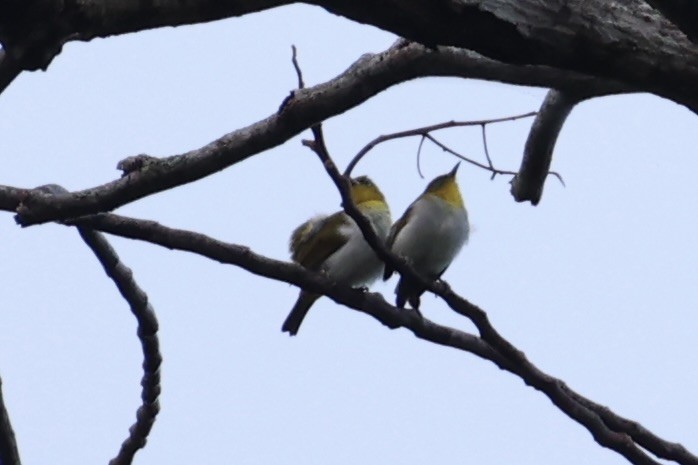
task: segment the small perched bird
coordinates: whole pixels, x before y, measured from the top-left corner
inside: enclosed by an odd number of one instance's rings
[[[458,163],[449,173],[437,177],[430,182],[425,190],[407,209],[400,219],[392,226],[386,245],[395,253],[406,259],[416,271],[430,279],[437,279],[443,274],[468,239],[470,230],[467,212],[455,178],[459,165]],[[413,309],[419,311],[420,297],[425,291],[423,287],[408,278],[401,276],[396,288],[396,306],[403,308],[407,301]],[[391,276],[394,270],[386,265],[384,273],[384,281]]]
[[[289,247],[293,261],[310,270],[324,272],[330,279],[355,287],[368,285],[377,279],[383,271],[384,264],[376,255],[364,238],[362,232],[352,218],[342,210],[331,215],[314,217],[297,227],[291,235]],[[383,195],[376,185],[365,175],[351,180],[350,190],[352,200],[364,216],[368,219],[379,238],[385,240],[391,225],[390,211]],[[303,320],[312,305],[321,296],[302,290],[299,297],[284,323],[281,330],[295,336]]]

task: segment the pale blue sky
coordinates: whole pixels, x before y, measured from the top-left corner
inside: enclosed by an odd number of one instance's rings
[[[147,445],[134,463],[342,464],[505,463],[623,464],[621,456],[597,446],[584,430],[520,380],[471,355],[421,342],[404,330],[390,331],[366,316],[321,299],[295,339],[280,332],[280,326],[296,297],[298,289],[194,256],[113,237],[112,243],[149,295],[159,317],[164,358],[162,409]],[[696,353],[698,240],[695,215],[698,118],[683,108],[647,94],[593,100],[575,109],[561,134],[552,167],[564,175],[567,189],[551,178],[538,208],[512,201],[507,180],[464,165],[458,175],[474,229],[470,242],[444,276],[458,292],[486,310],[496,327],[541,367],[589,397],[698,453]],[[140,152],[162,157],[187,151],[273,113],[297,81],[290,62],[290,44],[296,44],[308,86],[338,75],[363,53],[384,50],[395,40],[392,35],[338,18],[318,8],[295,6],[211,24],[160,30],[66,46],[46,73],[23,73],[0,98],[0,155],[4,167],[0,183],[28,187],[52,182],[75,190],[118,178],[117,161]],[[53,224],[21,230],[7,212],[1,222],[0,374],[24,464],[104,463],[115,455],[139,404],[141,353],[129,309],[75,230]],[[285,260],[290,230],[310,215],[337,210],[340,198],[316,157],[299,143],[308,133],[205,180],[128,205],[118,212],[198,231]],[[500,117],[537,109],[546,91],[459,79],[430,78],[399,85],[325,124],[328,146],[341,167],[368,141],[380,134],[443,121]],[[385,192],[396,219],[426,184],[415,171],[416,139],[385,143],[369,155],[354,172],[371,176]],[[498,168],[517,169],[530,121],[490,126],[490,152]],[[439,322],[469,330],[473,327],[432,296],[424,296],[423,314]],[[483,159],[479,128],[452,131],[443,137],[464,153]],[[422,166],[428,179],[452,168],[454,160],[433,147],[423,151]],[[395,281],[373,287],[391,299]]]

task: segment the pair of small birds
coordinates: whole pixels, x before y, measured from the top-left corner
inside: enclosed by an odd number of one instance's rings
[[[437,177],[430,182],[425,190],[407,209],[400,219],[391,228],[391,215],[383,194],[368,177],[362,176],[351,180],[350,190],[352,200],[364,216],[368,219],[379,238],[386,241],[387,247],[407,260],[416,271],[431,279],[440,278],[469,237],[469,223],[466,209],[455,178],[459,163],[448,173]],[[365,239],[355,222],[342,210],[331,215],[312,218],[294,230],[290,240],[290,250],[293,261],[310,270],[324,272],[330,279],[355,287],[369,285],[383,273],[383,279],[387,280],[394,271],[380,260]],[[282,326],[282,331],[295,335],[311,306],[321,296],[302,290],[296,303]],[[396,288],[396,305],[402,309],[407,302],[415,310],[419,310],[420,296],[426,291],[412,280],[401,276]]]

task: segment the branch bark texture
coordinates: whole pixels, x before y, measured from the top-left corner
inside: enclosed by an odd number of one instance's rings
[[[64,195],[49,195],[35,191],[27,191],[20,205],[3,200],[0,190],[0,208],[18,211],[17,221],[25,226],[112,210],[143,197],[200,179],[244,160],[251,156],[279,145],[321,121],[359,105],[380,92],[398,83],[424,76],[456,76],[492,79],[509,72],[520,84],[546,86],[563,83],[563,88],[570,92],[597,95],[633,91],[621,85],[575,73],[562,72],[546,67],[507,65],[466,50],[450,47],[432,50],[418,44],[406,44],[402,41],[380,54],[363,56],[337,77],[323,84],[295,91],[279,111],[258,122],[225,135],[201,148],[182,154],[159,159],[151,158],[138,169],[130,171],[122,178],[100,186]]]
[[[390,0],[379,2],[358,2],[351,0],[313,0],[308,2],[355,21],[372,25],[430,46],[444,45],[465,48],[505,63],[524,65],[543,65],[623,83],[627,86],[659,95],[698,110],[698,101],[694,90],[698,75],[698,48],[673,24],[642,0],[611,2],[604,0],[552,0],[544,2],[536,0]],[[243,15],[296,2],[276,0],[246,0],[223,2],[216,0],[143,2],[138,0],[119,1],[7,0],[0,9],[0,40],[10,55],[25,69],[45,68],[65,40],[86,40],[165,26],[190,24]]]
[[[660,12],[670,21],[675,25],[692,41],[698,45],[698,2],[691,0],[647,0],[647,2]]]
[[[530,130],[525,146],[520,168],[511,183],[511,193],[517,202],[529,201],[534,205],[538,204],[542,196],[545,181],[549,174],[554,148],[560,132],[567,118],[574,107],[581,100],[578,96],[562,91],[550,90],[543,102]]]

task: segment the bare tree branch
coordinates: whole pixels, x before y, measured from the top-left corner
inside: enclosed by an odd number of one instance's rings
[[[564,70],[605,77],[639,90],[652,92],[698,110],[698,99],[695,95],[695,83],[698,79],[698,51],[674,25],[658,14],[642,0],[611,2],[604,0],[475,0],[468,2],[453,0],[394,0],[367,3],[350,0],[311,0],[305,3],[316,5],[355,21],[370,24],[431,47],[442,45],[466,48],[503,62],[525,65],[545,65]],[[29,56],[43,56],[39,52],[69,37],[74,40],[86,40],[158,27],[191,24],[246,14],[296,2],[277,0],[244,0],[233,2],[221,2],[217,0],[141,2],[137,0],[114,1],[66,2],[62,0],[26,0],[9,2],[0,11],[0,40],[8,50],[19,49]],[[27,66],[43,66],[45,60],[27,60]]]
[[[292,284],[315,293],[323,294],[340,304],[370,315],[392,330],[403,326],[419,337],[443,345],[465,350],[505,367],[509,366],[508,362],[500,356],[478,337],[464,332],[438,325],[427,320],[422,320],[387,303],[380,294],[372,293],[335,283],[323,274],[310,271],[296,264],[272,259],[256,254],[247,247],[223,242],[199,233],[166,227],[152,221],[138,220],[113,214],[101,214],[92,216],[71,220],[66,224],[95,229],[126,238],[141,240],[171,249],[191,252],[222,263],[235,265],[257,275]]]
[[[377,137],[364,146],[352,159],[347,166],[343,174],[346,177],[351,176],[351,172],[358,163],[367,153],[378,145],[384,142],[396,139],[408,137],[421,136],[423,141],[426,134],[439,130],[456,127],[483,126],[495,123],[513,121],[524,118],[535,116],[536,112],[530,112],[524,114],[487,120],[471,121],[451,121],[413,129],[382,135]]]
[[[21,204],[13,205],[18,214],[17,221],[25,226],[112,210],[148,195],[200,179],[246,159],[253,155],[276,146],[325,119],[343,112],[362,103],[371,97],[395,84],[418,77],[429,76],[495,77],[508,70],[512,71],[519,68],[487,59],[468,51],[450,48],[431,50],[417,44],[400,44],[376,55],[364,55],[348,69],[337,77],[323,84],[296,91],[293,98],[284,106],[283,110],[247,127],[232,132],[197,150],[160,159],[154,158],[140,169],[129,172],[122,178],[100,186],[64,195],[49,196],[36,191],[28,191]],[[605,94],[630,90],[620,86],[584,76],[567,74],[567,83],[571,90]],[[525,67],[518,76],[526,76],[524,84],[545,85],[559,82],[561,72],[541,67]]]
[[[129,430],[129,436],[123,442],[117,455],[110,461],[110,465],[131,465],[136,452],[145,446],[148,437],[160,408],[158,398],[161,392],[160,375],[160,368],[162,361],[157,334],[158,328],[157,318],[145,292],[140,288],[133,278],[131,270],[126,267],[101,233],[88,228],[78,227],[78,231],[83,239],[95,254],[109,277],[115,282],[121,294],[129,304],[131,310],[138,322],[137,334],[142,346],[143,356],[143,374],[141,382],[142,389],[141,394],[142,404],[138,409],[136,415],[136,421]]]
[[[166,227],[152,221],[137,220],[112,214],[101,214],[69,221],[69,223],[92,228],[123,237],[142,240],[171,249],[192,252],[219,262],[238,266],[254,274],[289,283],[315,293],[323,294],[340,304],[370,315],[391,329],[403,327],[413,332],[418,338],[446,346],[470,352],[494,363],[502,369],[520,377],[529,385],[542,392],[567,415],[584,425],[590,431],[597,442],[620,453],[633,463],[643,464],[656,463],[634,445],[632,439],[659,457],[673,460],[683,465],[696,465],[698,460],[681,446],[660,439],[636,423],[616,415],[605,407],[601,407],[572,390],[562,381],[539,370],[517,349],[510,345],[507,351],[515,356],[505,356],[482,339],[467,333],[438,325],[411,312],[399,309],[387,303],[380,294],[367,292],[332,282],[324,274],[312,272],[292,263],[278,261],[255,254],[247,247],[225,243],[198,233]],[[485,315],[483,311],[449,291],[447,303],[459,307],[466,305]],[[681,449],[684,453],[667,453]]]
[[[566,119],[576,104],[582,100],[579,96],[557,90],[551,89],[547,94],[533,123],[526,143],[520,169],[511,183],[511,193],[517,202],[529,201],[534,205],[538,204],[542,196],[544,183],[549,173],[554,149],[557,139]]]
[[[680,444],[667,441],[657,436],[653,433],[637,422],[623,418],[617,415],[607,407],[601,405],[581,396],[577,393],[564,386],[569,395],[573,396],[577,401],[600,416],[604,422],[611,428],[621,433],[629,435],[632,439],[642,447],[652,452],[660,458],[674,461],[680,464],[687,465],[698,465],[698,458],[687,450]]]
[[[14,433],[5,404],[2,389],[2,380],[0,377],[0,465],[21,465],[21,463]]]
[[[392,253],[378,237],[367,218],[363,216],[351,199],[348,180],[340,174],[330,156],[325,143],[321,125],[319,124],[311,128],[315,137],[315,141],[304,141],[304,145],[310,147],[320,158],[327,172],[340,192],[343,209],[354,220],[361,230],[366,240],[380,258],[404,275],[440,297],[457,313],[466,317],[476,325],[482,339],[514,365],[515,369],[510,371],[518,375],[529,385],[546,394],[557,407],[570,417],[585,427],[599,444],[615,451],[632,463],[638,465],[659,465],[626,435],[610,429],[597,414],[569,395],[570,390],[563,381],[552,377],[541,371],[526,358],[525,354],[500,335],[491,324],[486,313],[481,309],[452,291],[449,285],[443,280],[430,281],[416,272],[406,260]],[[410,313],[421,316],[417,310]]]
[[[689,38],[689,39],[698,45],[698,3],[694,0],[645,0],[651,5],[660,12]]]
[[[145,292],[137,284],[130,269],[124,265],[115,251],[102,234],[88,227],[78,226],[78,230],[82,238],[93,252],[103,267],[107,275],[113,280],[121,294],[127,302],[138,323],[137,333],[143,352],[143,375],[141,381],[142,390],[141,394],[142,404],[137,410],[136,421],[129,430],[129,435],[122,444],[117,456],[110,461],[110,465],[130,465],[137,451],[145,446],[148,437],[160,408],[158,398],[161,392],[160,377],[160,368],[162,361],[159,347],[157,318]],[[63,187],[56,185],[47,185],[36,188],[49,194],[58,194],[67,192]]]

